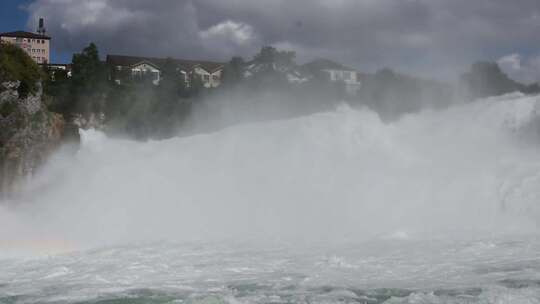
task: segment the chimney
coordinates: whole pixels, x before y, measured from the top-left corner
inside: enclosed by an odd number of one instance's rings
[[[39,25],[37,31],[37,33],[43,36],[45,35],[46,31],[45,27],[44,26],[44,20],[43,18],[39,18]]]

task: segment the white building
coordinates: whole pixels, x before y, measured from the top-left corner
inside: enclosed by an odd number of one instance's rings
[[[172,59],[127,56],[115,55],[108,55],[106,60],[107,64],[110,68],[110,79],[119,84],[127,80],[148,80],[157,85],[161,81],[163,68],[168,64],[172,64],[178,73],[183,76],[186,87],[190,87],[195,76],[199,79],[204,87],[209,88],[214,88],[220,85],[223,74],[224,64],[215,62]]]
[[[327,59],[319,59],[306,64],[303,67],[312,73],[317,74],[324,74],[330,82],[344,82],[346,90],[349,95],[356,95],[361,87],[362,84],[360,80],[358,72],[354,69],[345,66]]]
[[[45,64],[50,62],[50,42],[51,38],[47,36],[42,35],[29,32],[21,31],[14,32],[0,33],[0,40],[4,43],[10,43],[16,45],[25,51],[36,63],[41,64]]]
[[[141,80],[147,77],[154,85],[158,85],[161,79],[161,72],[160,67],[148,61],[142,61],[129,67],[132,79],[136,79]],[[123,67],[118,67],[121,68]]]
[[[202,81],[204,87],[209,88],[213,88],[218,87],[221,83],[224,65],[219,64],[215,66],[206,64],[207,65],[200,64],[196,64],[193,69],[194,73],[199,76]],[[190,71],[188,69],[182,72]],[[190,78],[185,78],[188,79]]]
[[[4,43],[10,43],[16,45],[25,51],[33,60],[39,64],[48,64],[50,61],[50,42],[51,38],[45,35],[44,19],[40,17],[39,24],[39,28],[37,29],[37,33],[23,31],[19,31],[0,33],[0,41]]]

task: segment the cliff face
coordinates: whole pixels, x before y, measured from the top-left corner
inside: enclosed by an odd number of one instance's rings
[[[34,172],[60,144],[64,131],[64,118],[59,114],[49,112],[43,102],[41,88],[38,88],[37,92],[24,97],[19,96],[18,90],[20,83],[15,81],[13,82],[4,82],[0,84],[0,193],[8,193],[16,190],[20,181]]]

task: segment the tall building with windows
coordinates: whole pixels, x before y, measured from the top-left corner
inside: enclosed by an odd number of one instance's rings
[[[39,21],[39,26],[36,33],[23,31],[19,31],[0,33],[0,41],[4,43],[11,43],[16,45],[23,49],[30,57],[39,64],[48,64],[50,61],[50,45],[51,37],[45,35],[45,29],[42,17]]]

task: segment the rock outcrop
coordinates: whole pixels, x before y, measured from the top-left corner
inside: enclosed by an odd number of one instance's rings
[[[15,191],[22,180],[32,174],[60,144],[63,136],[65,123],[62,115],[49,112],[43,102],[41,85],[36,92],[25,97],[19,96],[18,90],[20,83],[16,81],[0,83],[0,192],[5,194]]]

